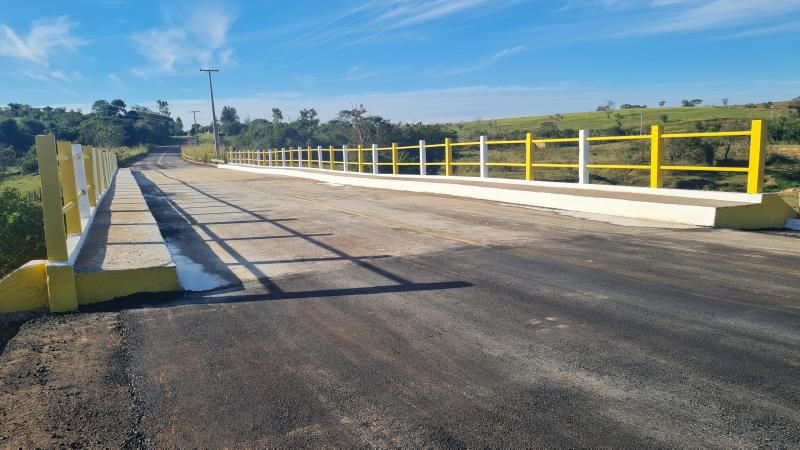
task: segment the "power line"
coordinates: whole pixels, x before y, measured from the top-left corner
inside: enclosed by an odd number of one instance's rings
[[[218,159],[220,156],[220,146],[219,133],[217,121],[216,116],[214,98],[213,89],[212,78],[211,76],[212,72],[219,72],[219,69],[211,69],[213,68],[203,69],[201,67],[200,72],[207,72],[209,80],[210,95],[211,99],[212,113],[212,121],[214,136],[215,151],[215,155]]]

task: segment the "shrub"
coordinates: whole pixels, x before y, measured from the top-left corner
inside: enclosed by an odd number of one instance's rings
[[[41,207],[16,189],[7,188],[0,191],[0,278],[30,260],[35,259],[43,259],[46,255],[44,240],[44,231]]]

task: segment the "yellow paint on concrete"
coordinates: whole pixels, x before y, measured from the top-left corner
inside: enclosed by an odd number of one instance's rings
[[[47,292],[45,272],[46,260],[32,260],[0,280],[0,313],[8,313],[39,309],[47,306]]]
[[[48,304],[51,312],[65,312],[78,310],[78,301],[75,283],[75,278],[72,266],[65,263],[56,263],[48,262],[46,266],[46,270],[48,293]]]
[[[787,219],[794,218],[798,216],[797,212],[788,204],[784,198],[777,194],[762,194],[762,203],[758,204],[716,208],[715,227],[738,229],[784,228]]]
[[[141,293],[178,292],[182,290],[179,282],[176,267],[156,267],[126,270],[120,270],[82,273],[78,271],[75,275],[79,305],[87,305]]]

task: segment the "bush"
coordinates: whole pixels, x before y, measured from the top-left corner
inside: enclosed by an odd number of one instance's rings
[[[38,159],[35,146],[31,146],[21,159],[20,163],[20,167],[23,172],[31,174],[34,173],[38,173]]]
[[[0,277],[4,276],[30,260],[37,259],[44,259],[46,255],[43,220],[41,207],[32,201],[24,194],[15,189],[6,188],[0,191]]]

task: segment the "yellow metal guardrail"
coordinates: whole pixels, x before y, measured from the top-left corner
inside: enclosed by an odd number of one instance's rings
[[[525,180],[535,180],[535,168],[562,168],[579,169],[579,183],[589,183],[589,169],[646,170],[650,172],[650,188],[662,188],[665,171],[696,171],[747,173],[747,193],[762,193],[766,147],[766,126],[763,120],[753,120],[749,131],[677,133],[664,133],[661,125],[652,125],[650,134],[626,136],[590,136],[587,130],[581,130],[576,138],[535,139],[532,133],[527,133],[525,139],[489,141],[482,137],[480,141],[468,142],[452,142],[448,137],[442,144],[428,144],[424,141],[412,146],[399,146],[395,143],[388,147],[363,147],[335,149],[333,145],[325,149],[318,147],[258,150],[253,149],[230,151],[228,157],[229,163],[271,167],[304,167],[321,169],[363,172],[370,165],[373,173],[378,175],[380,166],[392,166],[392,174],[397,175],[401,166],[420,166],[420,175],[426,175],[426,166],[441,166],[445,167],[445,176],[453,176],[453,167],[466,166],[477,166],[481,168],[481,177],[488,177],[488,167],[516,167],[525,169]],[[664,139],[705,138],[712,137],[750,137],[748,167],[664,165]],[[594,164],[589,161],[590,142],[606,142],[611,141],[650,141],[650,164]],[[577,143],[579,147],[579,163],[548,163],[535,161],[535,144]],[[519,145],[524,149],[524,163],[488,162],[488,152],[490,146],[504,146]],[[458,162],[453,160],[453,148],[478,146],[480,150],[480,162]],[[444,162],[427,162],[426,150],[444,148]],[[402,162],[399,151],[419,150],[419,162]],[[390,153],[390,159],[381,157],[382,153]],[[371,155],[368,162],[365,158],[365,151]],[[355,160],[350,159],[355,152]]]
[[[42,191],[42,201],[47,257],[46,269],[49,307],[51,311],[69,311],[77,308],[77,296],[72,266],[98,205],[111,186],[118,168],[116,153],[64,141],[56,141],[54,135],[41,135],[36,137],[36,145]]]

